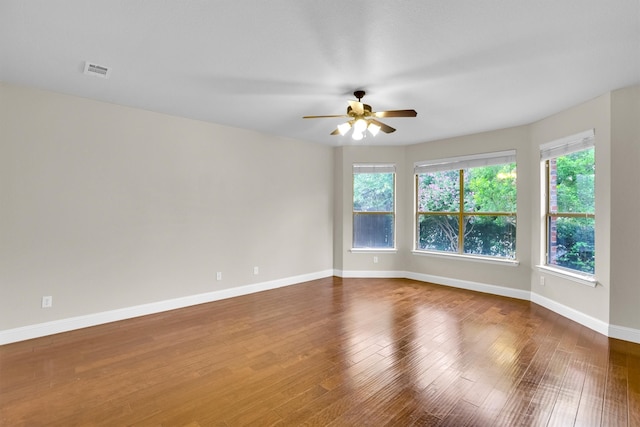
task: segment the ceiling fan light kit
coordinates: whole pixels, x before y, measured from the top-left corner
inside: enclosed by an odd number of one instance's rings
[[[391,133],[397,130],[375,119],[377,118],[406,117],[416,117],[418,113],[414,110],[394,110],[378,112],[373,112],[370,105],[361,103],[361,99],[365,96],[365,91],[361,90],[357,90],[353,94],[359,101],[348,101],[347,115],[304,116],[303,118],[337,118],[342,117],[351,119],[337,126],[337,129],[330,133],[332,135],[346,135],[352,128],[352,139],[358,141],[363,139],[367,131],[374,137],[382,130],[385,133]]]

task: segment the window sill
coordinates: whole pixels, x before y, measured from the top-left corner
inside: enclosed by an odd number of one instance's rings
[[[413,255],[436,257],[450,259],[457,259],[483,263],[495,264],[515,267],[519,266],[519,261],[515,260],[500,258],[494,258],[470,255],[465,255],[449,253],[444,253],[429,251],[422,251],[412,250]]]
[[[577,283],[591,287],[597,287],[597,282],[596,278],[592,276],[575,273],[561,269],[555,268],[545,265],[535,265],[540,272],[545,273],[571,281]]]
[[[393,248],[351,248],[349,251],[352,253],[373,253],[371,252],[378,253],[397,253],[397,249]]]

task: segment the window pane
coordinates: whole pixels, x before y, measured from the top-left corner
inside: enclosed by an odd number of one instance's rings
[[[362,214],[354,213],[353,219],[354,235],[353,248],[394,248],[394,226],[393,222],[394,218],[394,214]]]
[[[516,216],[465,216],[464,225],[465,229],[464,240],[464,253],[471,254],[509,258],[511,259],[515,258]]]
[[[467,168],[437,172],[418,173],[416,187],[418,234],[416,245],[416,250],[429,250],[515,259],[516,225],[516,162],[485,166],[472,167],[489,163],[479,159],[466,163]],[[475,213],[496,213],[505,215],[480,215]],[[503,161],[511,161],[514,157],[508,157]],[[464,198],[462,207],[460,196]]]
[[[516,212],[516,163],[473,168],[464,170],[464,206],[465,212]]]
[[[458,212],[460,208],[459,203],[460,203],[459,170],[448,171],[418,174],[418,182],[417,187],[418,195],[418,212]]]
[[[591,218],[573,218],[550,216],[548,227],[549,232],[548,241],[548,264],[571,269],[590,274],[593,274],[595,270],[595,247],[594,243],[595,229],[595,219]]]
[[[394,173],[357,173],[353,175],[354,183],[354,193],[353,208],[354,212],[394,212]]]
[[[451,215],[419,215],[418,234],[418,249],[452,252],[458,252],[458,217]]]
[[[550,204],[549,209],[550,213],[564,212],[569,213],[595,213],[595,175],[594,148],[574,153],[549,160],[550,192],[549,200]]]

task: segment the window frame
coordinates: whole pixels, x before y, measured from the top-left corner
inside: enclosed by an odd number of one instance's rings
[[[464,171],[467,169],[514,163],[517,171],[516,150],[508,150],[497,152],[485,153],[416,163],[414,167],[414,245],[413,252],[417,254],[426,254],[447,257],[456,257],[467,259],[500,263],[518,264],[517,257],[517,250],[514,250],[513,258],[500,256],[468,253],[464,253],[464,221],[466,217],[479,216],[498,217],[496,216],[514,217],[516,221],[516,235],[517,233],[517,200],[516,204],[516,210],[512,212],[487,212],[465,211]],[[457,211],[444,211],[432,212],[419,210],[419,175],[427,173],[440,172],[457,170],[459,183],[459,198]],[[456,217],[458,225],[457,241],[457,252],[451,252],[428,249],[421,249],[419,244],[420,236],[420,216],[442,216],[444,215]]]
[[[396,252],[396,240],[397,228],[396,216],[397,176],[396,164],[392,163],[354,163],[352,166],[352,189],[351,196],[352,218],[352,227],[351,252]],[[356,174],[363,174],[365,173],[372,174],[376,173],[385,174],[391,174],[393,183],[392,188],[393,194],[392,207],[392,211],[355,211],[355,184]],[[378,215],[380,216],[391,215],[392,219],[393,241],[391,246],[379,247],[365,247],[355,246],[356,240],[356,215]]]
[[[595,254],[596,228],[595,197],[595,171],[594,175],[594,212],[551,212],[551,188],[552,182],[550,162],[560,157],[592,149],[594,150],[594,169],[596,164],[595,157],[595,131],[591,129],[580,133],[543,144],[540,147],[541,166],[544,172],[542,186],[544,208],[543,209],[543,223],[540,228],[544,234],[541,239],[543,247],[541,252],[542,262],[538,267],[543,270],[563,276],[594,287],[596,283],[596,275],[595,264],[597,258]],[[550,242],[552,218],[583,218],[594,219],[594,272],[590,273],[572,268],[551,263]]]

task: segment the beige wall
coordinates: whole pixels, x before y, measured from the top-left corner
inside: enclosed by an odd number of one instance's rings
[[[47,92],[0,84],[0,330],[209,292],[231,287],[330,270],[333,266],[333,149],[328,147]],[[41,310],[40,301],[43,295],[53,295],[53,308]],[[223,272],[223,281],[215,281],[217,271]],[[253,266],[260,266],[260,275],[253,276]]]
[[[344,212],[344,204],[351,201],[345,201],[344,186],[345,179],[343,173],[343,164],[342,160],[343,154],[343,147],[338,147],[334,149],[334,186],[333,190],[334,208],[334,214],[333,253],[333,267],[340,272],[343,268],[343,245],[344,227],[342,219]]]
[[[611,96],[612,122],[611,131],[611,233],[611,274],[610,285],[611,289],[610,318],[612,324],[633,329],[640,330],[640,225],[640,187],[639,183],[640,147],[640,84],[636,86],[613,92]]]

